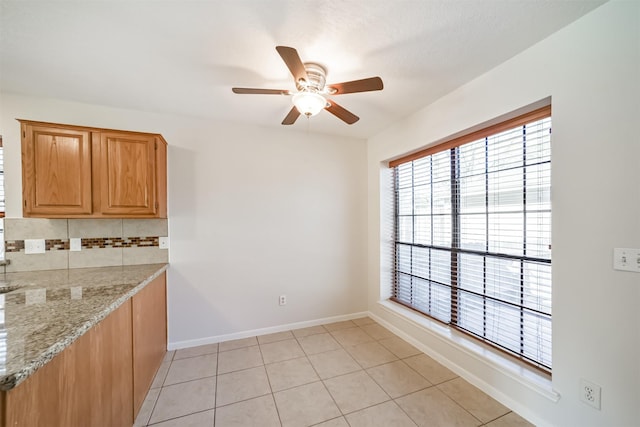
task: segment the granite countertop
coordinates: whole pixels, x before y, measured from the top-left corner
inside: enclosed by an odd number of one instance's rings
[[[10,390],[36,371],[131,297],[168,268],[167,264],[141,265],[41,271],[0,274],[0,287],[17,288],[0,296],[0,390]]]

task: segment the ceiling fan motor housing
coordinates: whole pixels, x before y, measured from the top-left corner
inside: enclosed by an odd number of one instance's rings
[[[314,62],[303,63],[295,49],[287,46],[276,46],[276,49],[294,78],[297,92],[282,89],[232,88],[233,92],[239,94],[259,94],[282,95],[292,95],[293,106],[283,121],[282,125],[292,125],[300,115],[304,114],[308,117],[315,115],[324,109],[349,125],[356,123],[360,118],[333,101],[328,102],[327,97],[335,95],[382,90],[383,83],[380,77],[376,77],[331,84],[325,87],[327,70],[324,66]]]
[[[325,68],[319,64],[310,62],[304,63],[304,65],[307,75],[309,81],[300,81],[296,82],[296,86],[299,91],[308,91],[318,93],[323,91],[325,86],[326,80],[326,76],[327,72]]]

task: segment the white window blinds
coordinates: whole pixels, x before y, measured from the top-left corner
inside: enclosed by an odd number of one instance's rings
[[[2,137],[0,134],[0,217],[4,218],[5,208],[5,201],[4,180],[4,157],[3,148]]]
[[[425,154],[394,162],[396,214],[395,269],[392,299],[457,328],[546,370],[551,370],[551,232],[550,161],[551,118],[549,107],[486,130],[484,137],[474,133],[474,140],[451,141]]]

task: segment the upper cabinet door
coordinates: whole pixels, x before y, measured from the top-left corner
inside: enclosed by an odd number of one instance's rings
[[[34,216],[65,215],[91,215],[92,209],[91,132],[88,131],[22,124],[23,200],[23,212],[25,217]]]
[[[158,216],[158,205],[156,163],[157,139],[152,135],[129,133],[101,132],[100,137],[99,170],[100,194],[99,198],[100,212],[106,215],[129,215]]]
[[[161,135],[155,134],[85,127],[61,124],[20,120],[22,133],[23,211],[24,217],[61,218],[167,218],[167,143]]]

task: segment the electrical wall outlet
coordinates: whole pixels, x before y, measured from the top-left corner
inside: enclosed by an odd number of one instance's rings
[[[279,305],[281,306],[286,305],[287,301],[286,299],[286,295],[280,295],[279,300]]]
[[[601,387],[598,385],[588,381],[584,379],[581,379],[579,393],[581,401],[599,410],[601,409]]]
[[[25,254],[40,254],[45,253],[45,239],[24,239],[25,247]]]
[[[81,251],[81,238],[70,238],[70,251]]]
[[[616,270],[636,272],[640,272],[640,249],[628,248],[614,248],[613,268]]]
[[[169,238],[164,236],[163,237],[159,237],[159,248],[162,249],[169,249]]]

